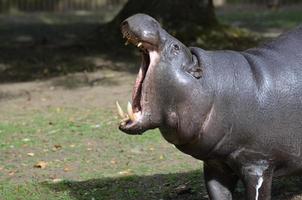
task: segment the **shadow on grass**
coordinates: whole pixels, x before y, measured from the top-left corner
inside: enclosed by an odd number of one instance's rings
[[[133,72],[137,70],[130,67],[123,67],[115,64],[118,63],[125,63],[132,62],[134,56],[129,58],[130,53],[123,48],[123,44],[120,34],[114,38],[119,41],[112,45],[107,38],[112,38],[110,31],[104,32],[101,30],[106,26],[100,26],[98,22],[92,23],[82,22],[58,24],[46,24],[42,22],[31,23],[29,22],[25,24],[20,22],[0,28],[0,40],[3,41],[0,45],[0,83],[6,83],[21,82],[44,79],[76,72],[91,72],[105,68],[108,69]]]
[[[43,183],[44,186],[49,188],[54,191],[59,192],[66,191],[74,198],[80,200],[102,199],[107,200],[107,199],[114,200],[132,200],[136,199],[145,200],[160,199],[171,200],[169,199],[178,200],[204,200],[208,199],[203,179],[203,175],[200,170],[185,173],[165,174],[158,174],[150,176],[131,176],[116,178],[93,179],[85,181],[66,181],[52,184],[48,183]],[[277,200],[289,200],[302,195],[302,177],[292,177],[290,178],[283,178],[274,180],[273,184],[272,199]],[[234,199],[244,199],[244,189],[240,183],[235,192]]]
[[[65,21],[56,16],[48,16],[42,15],[27,16],[5,17],[0,18],[0,52],[0,83],[6,83],[21,82],[45,79],[77,72],[91,72],[103,69],[108,69],[131,72],[129,73],[137,72],[137,65],[132,64],[134,60],[138,60],[134,47],[124,47],[124,42],[119,31],[118,25],[106,24],[100,24],[101,18],[97,18],[90,21],[84,20],[80,21],[77,15],[77,20],[72,21],[72,16]],[[253,46],[257,43],[258,39],[253,37],[247,32],[227,26],[221,26],[207,32],[201,31],[200,35],[196,35],[197,41],[194,45],[211,49],[243,49],[247,47]]]
[[[43,183],[45,186],[50,188],[55,191],[68,191],[73,198],[80,200],[102,199],[107,200],[135,200],[139,199],[142,200],[163,199],[186,200],[196,200],[207,199],[206,193],[203,182],[201,171],[194,171],[188,173],[166,174],[158,174],[150,176],[130,176],[118,178],[113,178],[95,179],[77,182],[73,181],[66,181],[54,184]]]

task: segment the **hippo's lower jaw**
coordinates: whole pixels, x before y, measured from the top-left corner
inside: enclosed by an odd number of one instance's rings
[[[124,132],[128,134],[135,135],[140,135],[147,130],[156,128],[158,126],[150,120],[150,113],[146,112],[138,111],[134,113],[133,114],[132,108],[130,102],[128,104],[128,114],[124,114],[124,119],[120,122],[119,129]],[[120,110],[120,108],[118,105],[118,110]]]
[[[139,111],[135,113],[133,113],[132,108],[130,102],[128,104],[128,114],[124,115],[124,119],[120,122],[119,129],[124,132],[128,134],[136,135],[140,135],[141,134],[148,128],[148,124],[144,118],[141,111]]]
[[[140,135],[148,129],[151,129],[148,127],[150,127],[149,123],[145,120],[144,122],[144,119],[140,111],[138,114],[137,112],[137,117],[135,121],[129,120],[131,119],[126,119],[126,121],[122,121],[119,126],[119,129],[124,132],[128,134],[135,135]]]

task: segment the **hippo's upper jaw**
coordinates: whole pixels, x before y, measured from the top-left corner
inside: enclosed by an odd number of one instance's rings
[[[160,46],[161,44],[162,46],[162,39],[163,39],[160,33],[163,30],[158,22],[149,16],[147,15],[141,14],[137,14],[123,21],[121,25],[121,30],[124,38],[126,39],[128,43],[131,43],[143,50],[146,54],[147,52],[148,51],[159,50]]]

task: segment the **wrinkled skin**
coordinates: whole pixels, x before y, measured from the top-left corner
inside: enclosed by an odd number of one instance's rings
[[[122,24],[122,31],[125,38],[142,49],[143,61],[142,67],[144,78],[139,78],[134,88],[132,109],[139,116],[134,120],[125,119],[120,125],[119,129],[129,134],[141,134],[149,129],[159,128],[164,138],[169,142],[175,145],[179,150],[196,158],[204,161],[204,176],[210,199],[215,200],[230,200],[238,180],[242,181],[245,187],[247,200],[267,200],[271,198],[271,184],[273,176],[279,176],[297,174],[302,171],[302,53],[302,27],[296,29],[261,47],[240,52],[230,51],[207,51],[197,48],[188,48],[165,31],[155,19],[143,14],[137,14],[125,20]]]

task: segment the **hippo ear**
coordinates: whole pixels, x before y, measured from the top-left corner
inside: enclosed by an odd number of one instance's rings
[[[191,75],[197,79],[201,78],[202,76],[202,70],[201,65],[200,67],[197,59],[193,54],[193,58],[191,63],[186,66],[185,65],[185,70]]]

